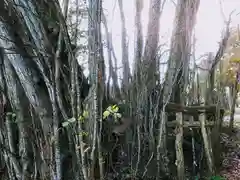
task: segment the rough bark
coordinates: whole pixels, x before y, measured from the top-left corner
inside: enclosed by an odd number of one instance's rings
[[[1,91],[6,97],[7,101],[4,114],[7,112],[11,112],[16,115],[15,127],[8,123],[3,127],[1,127],[1,134],[6,134],[9,138],[8,142],[1,140],[1,144],[8,149],[13,138],[15,144],[18,144],[17,149],[11,148],[10,152],[4,151],[10,158],[9,165],[7,169],[10,180],[14,175],[18,179],[54,179],[57,166],[57,177],[63,179],[67,179],[65,175],[71,171],[71,167],[67,166],[65,162],[68,153],[73,154],[69,150],[68,140],[66,134],[67,130],[59,127],[66,117],[72,113],[67,111],[70,106],[69,98],[70,94],[69,89],[70,76],[68,59],[73,57],[68,36],[66,32],[64,19],[59,5],[54,1],[41,2],[33,0],[27,1],[9,1],[1,1],[0,14],[0,30],[1,63],[0,86]],[[60,140],[59,149],[58,153],[53,153],[57,149],[54,145],[54,141],[56,137],[52,135],[53,115],[53,104],[55,98],[55,104],[54,108],[58,111],[58,120],[54,122],[55,128],[55,132],[58,131]],[[63,41],[61,45],[62,49],[58,52],[59,72],[53,75],[54,60],[55,59],[60,26],[63,33]],[[61,83],[57,89],[58,93],[53,93],[54,87],[54,77],[60,78]],[[80,79],[84,80],[83,76],[79,75]],[[9,153],[14,150],[14,156]],[[75,162],[71,158],[69,162]],[[68,53],[63,52],[67,49]]]
[[[104,64],[102,44],[101,29],[102,7],[102,1],[92,0],[89,3],[89,19],[91,19],[89,22],[89,39],[88,43],[89,47],[89,54],[90,54],[89,58],[90,74],[91,74],[90,78],[92,86],[90,90],[90,94],[91,98],[89,103],[90,107],[90,116],[91,122],[89,122],[92,130],[88,132],[91,134],[91,152],[90,157],[91,161],[90,166],[90,171],[89,178],[92,179],[97,178],[104,179],[104,161],[102,151],[102,143],[101,145],[102,137],[102,113],[103,111],[102,104],[104,96],[105,86],[104,88],[105,76],[105,68]],[[98,172],[95,172],[96,163],[100,169],[97,169]],[[96,173],[99,174],[99,177],[96,177]]]
[[[191,42],[193,29],[195,25],[196,21],[196,16],[198,9],[200,1],[198,0],[192,1],[188,1],[178,0],[178,4],[177,4],[176,8],[173,32],[172,34],[170,54],[168,65],[168,71],[167,75],[166,84],[170,85],[170,84],[175,86],[173,91],[172,100],[175,102],[184,102],[184,100],[179,97],[185,97],[183,93],[184,93],[184,89],[183,84],[188,85],[188,74],[189,62],[191,50]],[[177,79],[174,83],[174,79],[177,75]],[[171,92],[168,89],[167,92]]]
[[[140,69],[142,57],[143,45],[143,36],[141,20],[141,15],[143,7],[143,0],[135,0],[136,13],[135,14],[135,47],[134,70],[135,79],[139,78],[140,76]]]
[[[122,55],[123,73],[123,90],[126,96],[128,94],[129,88],[129,80],[131,75],[130,72],[129,62],[128,47],[127,36],[126,25],[124,12],[123,7],[123,2],[122,0],[118,0],[119,7],[121,19],[121,25],[122,37],[121,41],[122,45]]]
[[[155,80],[157,79],[155,77],[156,73],[156,60],[157,50],[159,39],[160,22],[159,22],[161,14],[162,11],[165,3],[165,0],[152,0],[150,1],[149,14],[149,18],[147,34],[144,52],[143,57],[143,62],[145,65],[146,73],[147,73],[146,80],[142,83],[146,83],[147,87],[153,88],[156,84]],[[145,74],[142,75],[144,78]]]
[[[188,82],[188,75],[189,61],[191,50],[191,42],[192,32],[195,24],[197,11],[199,6],[200,0],[191,1],[193,0],[178,0],[176,7],[174,25],[171,42],[170,57],[169,55],[168,68],[163,89],[163,99],[162,117],[161,121],[159,125],[159,139],[157,148],[159,160],[161,159],[162,154],[166,154],[165,150],[164,143],[166,128],[166,119],[164,115],[165,113],[165,108],[171,97],[174,102],[185,104],[185,91],[184,91]],[[162,161],[162,163],[168,163],[166,162]]]
[[[112,39],[112,35],[110,31],[109,33],[107,22],[107,20],[105,16],[102,11],[102,21],[105,28],[105,32],[106,36],[108,57],[109,69],[109,76],[107,84],[107,88],[108,94],[106,94],[111,96],[110,90],[111,88],[110,81],[112,78],[113,85],[114,97],[116,98],[120,98],[120,89],[118,83],[118,78],[116,70],[114,70],[112,59],[113,48]]]

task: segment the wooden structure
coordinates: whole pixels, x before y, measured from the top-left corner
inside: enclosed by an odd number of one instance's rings
[[[176,137],[175,143],[176,155],[176,161],[178,180],[185,180],[185,174],[183,150],[183,144],[184,128],[197,128],[201,129],[201,133],[203,141],[206,160],[207,160],[208,170],[210,175],[215,175],[215,168],[218,163],[217,162],[219,158],[219,153],[213,153],[212,147],[218,151],[219,151],[219,142],[220,132],[224,111],[223,109],[219,109],[217,105],[205,106],[184,106],[177,104],[169,103],[166,108],[166,112],[175,113],[176,115],[176,120],[167,122],[167,128],[171,128],[175,127]]]

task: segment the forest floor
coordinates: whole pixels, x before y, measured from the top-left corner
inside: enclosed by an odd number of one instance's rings
[[[229,116],[224,117],[224,126],[223,130],[221,134],[221,142],[223,151],[222,152],[222,160],[223,158],[222,165],[220,175],[226,179],[227,180],[240,180],[240,108],[236,108],[234,118],[235,123],[234,124],[234,128],[233,132],[230,133],[228,132]]]

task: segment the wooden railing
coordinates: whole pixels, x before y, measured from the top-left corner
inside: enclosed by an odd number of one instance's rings
[[[184,160],[183,145],[184,129],[189,128],[197,128],[201,129],[201,134],[204,146],[204,152],[207,162],[208,169],[210,176],[215,174],[215,168],[217,163],[214,160],[218,161],[220,157],[216,157],[216,154],[213,154],[213,144],[214,146],[214,150],[219,151],[219,141],[220,131],[224,110],[216,108],[218,107],[214,105],[210,106],[183,106],[175,104],[169,104],[166,109],[167,111],[172,113],[176,113],[176,120],[167,122],[167,128],[171,128],[175,127],[176,138],[175,142],[176,156],[176,161],[178,180],[185,180],[185,171]],[[208,121],[207,117],[211,117],[212,121]],[[217,112],[220,112],[220,116],[217,116]]]

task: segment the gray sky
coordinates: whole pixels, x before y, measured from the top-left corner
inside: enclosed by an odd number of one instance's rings
[[[218,43],[221,39],[221,33],[224,27],[225,27],[223,17],[220,9],[219,0],[201,0],[200,5],[197,17],[197,21],[195,31],[196,36],[197,40],[196,45],[196,58],[203,54],[207,52],[216,52],[218,47]],[[118,5],[118,0],[103,0],[103,7],[106,14],[109,26],[109,29],[112,29],[113,40],[113,44],[118,60],[118,66],[122,68],[121,61],[121,26],[120,15]],[[176,0],[167,0],[164,9],[162,16],[160,20],[160,36],[159,43],[162,44],[168,43],[169,44],[172,32],[172,29],[175,12],[175,5],[171,2]],[[129,59],[131,65],[133,63],[134,47],[134,32],[135,0],[123,0],[124,13],[125,13],[127,31],[129,43]],[[232,26],[236,26],[240,21],[240,15],[237,16],[237,13],[240,12],[240,0],[221,0],[224,14],[228,18],[231,11],[236,10],[232,17]],[[144,0],[144,8],[142,14],[142,21],[144,36],[146,35],[148,19],[148,13],[150,0]],[[85,73],[88,74],[86,66],[86,57],[82,57],[78,60],[82,63],[80,64],[84,63],[85,69]],[[82,23],[80,27],[87,26],[86,22],[84,26]],[[121,73],[121,68],[119,70]],[[107,58],[106,61],[107,64]]]
[[[198,12],[196,28],[196,36],[197,40],[196,49],[196,55],[197,57],[204,53],[212,51],[215,52],[218,47],[218,43],[221,38],[221,32],[224,27],[223,17],[220,9],[219,0],[201,0],[200,7]],[[103,7],[105,8],[108,15],[109,26],[112,27],[113,36],[113,40],[115,50],[119,59],[119,66],[121,63],[121,30],[120,15],[117,0],[105,0]],[[167,42],[169,43],[172,32],[172,28],[175,11],[175,6],[171,0],[167,0],[164,10],[163,14],[160,21],[160,44]],[[134,40],[134,15],[135,11],[134,4],[135,0],[123,0],[123,3],[126,20],[126,24],[129,38],[129,49],[130,61],[131,63],[133,58]],[[235,9],[238,7],[240,12],[240,0],[222,0],[223,10],[226,17]],[[142,20],[144,35],[146,35],[147,26],[148,20],[148,9],[150,0],[144,0],[144,7],[142,16]],[[233,16],[233,25],[237,24],[237,21],[240,16],[236,16],[236,12]]]

